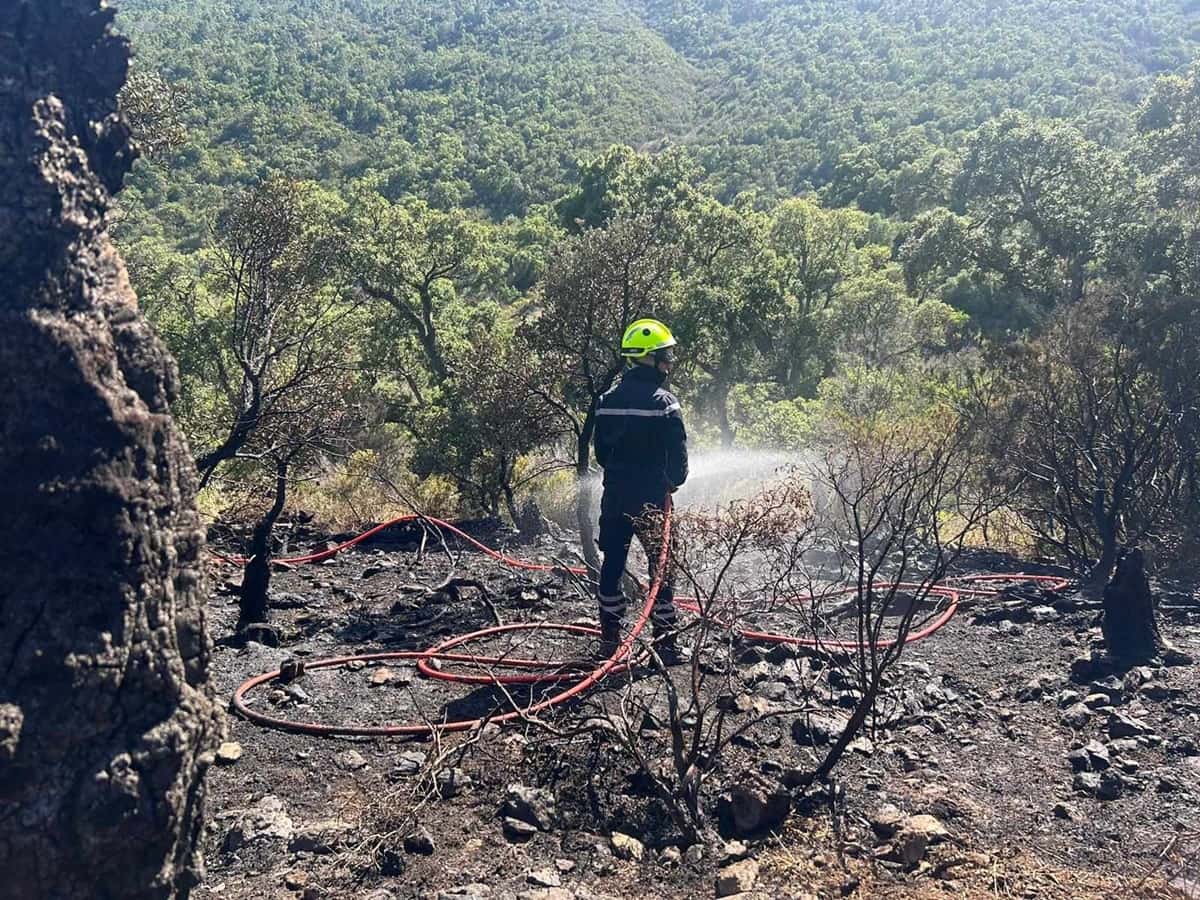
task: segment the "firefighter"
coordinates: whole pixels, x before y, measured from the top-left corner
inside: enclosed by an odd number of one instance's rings
[[[684,483],[688,475],[687,439],[679,401],[663,387],[674,363],[675,338],[664,324],[651,318],[633,322],[624,333],[620,353],[629,363],[619,382],[600,398],[597,409],[594,453],[604,472],[598,544],[603,556],[598,592],[601,639],[599,653],[605,660],[617,651],[627,603],[621,584],[632,539],[636,534],[650,561],[652,580],[655,576],[661,548],[661,526],[642,527],[643,515],[664,510],[668,497]],[[683,658],[676,641],[673,572],[668,560],[651,618],[656,650],[666,665],[678,664]]]

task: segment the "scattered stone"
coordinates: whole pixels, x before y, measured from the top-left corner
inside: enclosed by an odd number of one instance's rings
[[[644,844],[636,838],[621,832],[614,832],[610,839],[614,855],[620,859],[640,862],[644,858],[645,850]]]
[[[858,752],[868,756],[873,755],[875,751],[875,745],[870,739],[864,735],[857,738],[847,746],[848,751]]]
[[[718,873],[716,880],[716,896],[719,898],[747,892],[753,889],[757,881],[759,873],[759,864],[750,858],[732,864],[721,869]]]
[[[288,872],[284,877],[284,883],[287,888],[291,890],[300,890],[308,885],[309,875],[307,871],[300,869],[295,869]]]
[[[999,633],[1004,636],[1016,637],[1024,634],[1024,629],[1021,625],[1009,620],[1002,620],[997,626]]]
[[[1080,656],[1073,660],[1070,666],[1070,679],[1082,685],[1105,677],[1114,673],[1116,665],[1108,654],[1099,650],[1093,650],[1089,654]]]
[[[1101,773],[1099,786],[1096,794],[1099,799],[1109,801],[1118,799],[1124,791],[1125,783],[1118,773],[1110,769]]]
[[[243,755],[243,749],[239,742],[224,742],[218,748],[215,759],[218,765],[231,765],[239,761]]]
[[[733,840],[725,843],[722,849],[722,857],[718,865],[724,866],[749,857],[749,847],[744,841],[738,840]]]
[[[792,725],[792,736],[794,741],[801,746],[820,746],[834,742],[844,730],[849,720],[841,717],[809,714],[795,719]]]
[[[266,795],[254,807],[241,811],[237,820],[226,835],[224,845],[227,851],[234,852],[249,843],[259,840],[290,840],[294,833],[294,823],[286,813],[283,802],[278,796]]]
[[[499,813],[502,816],[526,823],[536,830],[549,831],[554,828],[557,817],[556,799],[553,793],[546,789],[533,788],[517,783],[508,785]]]
[[[482,883],[472,883],[440,891],[437,896],[437,900],[484,900],[491,895],[492,890],[490,886]]]
[[[1176,777],[1168,774],[1160,776],[1156,786],[1157,793],[1170,793],[1182,791],[1184,787],[1183,783]]]
[[[556,888],[536,888],[520,892],[516,896],[516,900],[575,900],[575,895],[570,891],[560,887]]]
[[[870,824],[876,835],[883,839],[890,839],[904,823],[907,817],[899,808],[891,804],[884,804],[875,811],[870,818]]]
[[[552,888],[561,887],[562,882],[560,875],[557,871],[550,869],[543,869],[531,872],[527,876],[527,882],[537,887]]]
[[[459,768],[452,768],[439,771],[435,779],[436,788],[440,799],[450,799],[469,789],[472,785],[472,779],[466,772]]]
[[[1028,702],[1040,699],[1046,691],[1052,689],[1057,686],[1059,682],[1057,677],[1048,673],[1042,673],[1028,681],[1017,689],[1015,695],[1016,699],[1023,702]]]
[[[930,844],[935,844],[949,837],[949,832],[940,820],[929,814],[919,814],[908,818],[901,829],[901,833],[912,833],[924,835]]]
[[[1053,807],[1053,813],[1055,817],[1066,821],[1076,821],[1078,817],[1076,810],[1072,807],[1065,803],[1059,802]]]
[[[1174,755],[1186,757],[1191,757],[1200,756],[1200,748],[1195,739],[1185,736],[1181,736],[1172,739],[1169,743],[1167,747],[1168,752]]]
[[[1093,795],[1097,794],[1100,788],[1100,777],[1098,774],[1089,772],[1081,772],[1075,776],[1073,783],[1073,790],[1078,793]]]
[[[521,820],[511,817],[503,817],[502,822],[502,827],[505,837],[512,842],[520,842],[527,841],[540,831],[536,826]]]
[[[1035,606],[1028,610],[1033,622],[1041,624],[1057,621],[1060,617],[1060,613],[1052,607],[1048,606]]]
[[[665,848],[659,853],[659,861],[663,866],[672,867],[679,865],[683,857],[682,851],[677,847],[672,845]]]
[[[1097,740],[1091,740],[1083,749],[1090,761],[1090,768],[1094,771],[1101,771],[1110,767],[1111,761],[1108,748],[1104,744]]]
[[[396,678],[396,671],[390,668],[385,666],[376,668],[372,673],[369,679],[370,685],[376,687],[385,686],[393,682]]]
[[[1081,702],[1082,697],[1078,692],[1068,689],[1061,692],[1058,696],[1057,700],[1059,708],[1065,708]]]
[[[1113,738],[1123,738],[1134,737],[1152,734],[1152,729],[1143,721],[1118,712],[1114,712],[1109,715],[1107,726],[1108,733]]]
[[[747,836],[778,829],[786,819],[791,808],[791,795],[779,785],[770,783],[756,773],[751,772],[746,774],[728,791],[721,796],[718,802],[718,815],[726,832],[742,836]]]
[[[288,846],[291,852],[307,852],[321,854],[332,854],[344,848],[354,828],[351,824],[337,820],[324,820],[302,826],[297,829]]]
[[[391,771],[392,775],[399,777],[411,777],[419,774],[427,759],[426,753],[419,751],[404,751],[397,757],[396,764]]]
[[[1085,705],[1081,703],[1077,703],[1063,710],[1061,717],[1063,721],[1067,726],[1077,730],[1084,728],[1091,719],[1092,713],[1090,709]]]
[[[334,759],[336,765],[345,771],[356,771],[367,767],[367,761],[361,753],[354,749],[350,749],[336,755]]]
[[[787,699],[789,691],[787,683],[779,681],[772,681],[770,682],[763,682],[756,687],[756,691],[758,695],[770,701],[779,702]]]
[[[405,838],[404,843],[404,851],[410,854],[425,855],[432,855],[435,851],[435,844],[432,835],[425,827],[420,827],[415,833]]]

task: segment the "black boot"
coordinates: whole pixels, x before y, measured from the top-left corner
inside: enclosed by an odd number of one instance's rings
[[[596,656],[598,660],[604,661],[609,659],[617,653],[621,643],[621,622],[602,615],[601,620],[601,633]]]
[[[691,654],[689,649],[679,647],[676,630],[672,627],[660,629],[656,626],[653,649],[665,667],[676,667],[690,662]]]

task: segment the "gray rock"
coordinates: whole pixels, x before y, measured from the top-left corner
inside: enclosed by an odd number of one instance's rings
[[[732,840],[727,842],[723,845],[721,859],[718,866],[724,866],[737,861],[747,858],[749,855],[749,847],[744,841],[738,840]]]
[[[344,771],[356,771],[367,767],[367,761],[361,753],[354,749],[350,749],[338,754],[334,758],[335,764]]]
[[[1073,660],[1070,666],[1070,679],[1082,685],[1110,675],[1115,671],[1115,665],[1109,655],[1102,651],[1094,650]]]
[[[1060,613],[1052,607],[1048,606],[1034,606],[1028,611],[1034,623],[1042,624],[1057,621],[1060,617]]]
[[[1081,772],[1075,776],[1073,783],[1073,790],[1077,793],[1092,795],[1096,795],[1100,788],[1100,775],[1089,772]]]
[[[1096,795],[1099,799],[1111,801],[1120,797],[1124,790],[1125,785],[1124,781],[1118,773],[1110,769],[1101,773],[1099,786]]]
[[[677,866],[682,862],[683,854],[681,850],[677,847],[672,845],[665,848],[659,853],[659,863],[666,867],[673,867]]]
[[[574,896],[571,891],[565,889],[560,887],[551,887],[547,888],[536,888],[520,892],[516,896],[516,900],[574,900]]]
[[[480,883],[472,883],[440,891],[437,895],[437,900],[485,900],[492,894],[492,888],[488,885]]]
[[[469,775],[460,768],[450,768],[439,771],[435,779],[435,783],[438,794],[442,799],[450,799],[471,788],[473,781]]]
[[[617,858],[639,862],[643,860],[645,853],[644,844],[639,840],[627,834],[620,832],[614,832],[610,839],[613,853]]]
[[[833,716],[814,714],[807,714],[794,720],[792,726],[792,736],[795,742],[803,746],[821,746],[832,743],[839,737],[849,721],[839,716]]]
[[[562,883],[560,874],[555,869],[542,869],[530,872],[527,876],[527,882],[537,887],[550,888],[554,888],[561,887]]]
[[[435,844],[432,836],[426,828],[420,827],[415,833],[405,838],[404,843],[405,852],[412,854],[423,855],[432,855],[435,850]]]
[[[719,870],[716,880],[716,897],[726,897],[751,891],[757,882],[759,874],[759,864],[750,858],[732,864]]]
[[[778,829],[786,819],[791,807],[791,795],[779,785],[768,781],[756,773],[747,773],[718,800],[718,814],[726,831],[742,837]]]
[[[400,777],[411,777],[419,774],[427,759],[427,755],[419,751],[404,751],[397,757],[396,764],[391,771],[392,775]]]
[[[502,829],[505,836],[511,842],[522,842],[528,840],[539,833],[539,829],[534,825],[519,819],[505,816],[502,820]]]
[[[1090,721],[1092,714],[1088,707],[1081,703],[1077,703],[1069,707],[1062,711],[1061,718],[1066,725],[1076,730],[1084,728]]]
[[[1056,818],[1068,821],[1076,821],[1079,816],[1075,808],[1065,803],[1059,802],[1053,808],[1053,813]]]
[[[889,839],[897,832],[908,818],[899,808],[892,804],[882,804],[870,817],[870,824],[876,835],[883,839]]]
[[[556,798],[552,792],[546,789],[528,787],[515,782],[507,787],[505,797],[500,808],[500,815],[524,822],[542,831],[549,831],[554,828],[557,820]]]
[[[264,797],[253,807],[235,812],[236,821],[227,833],[225,839],[225,849],[233,853],[245,845],[260,840],[274,840],[291,841],[295,831],[292,819],[286,814],[283,802],[278,796],[269,795]]]
[[[1101,771],[1110,767],[1111,761],[1108,748],[1102,743],[1096,740],[1092,740],[1083,748],[1084,752],[1088,755],[1090,763],[1090,767],[1092,771]]]
[[[1107,726],[1108,733],[1113,738],[1127,738],[1152,734],[1152,729],[1143,721],[1118,712],[1114,712],[1109,715]]]
[[[698,843],[689,846],[684,852],[684,860],[687,864],[695,866],[700,864],[703,860],[705,856],[705,849],[703,844]]]
[[[351,824],[338,820],[324,820],[300,826],[295,832],[288,846],[291,852],[307,852],[321,854],[330,854],[343,850],[355,829]]]

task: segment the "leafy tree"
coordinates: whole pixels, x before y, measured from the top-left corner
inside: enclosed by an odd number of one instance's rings
[[[432,208],[422,200],[410,200],[394,203],[368,189],[358,191],[352,204],[351,278],[355,286],[369,299],[384,304],[396,317],[399,333],[415,341],[424,355],[430,374],[438,380],[449,376],[440,329],[444,309],[456,302],[457,290],[477,278],[482,267],[488,238],[486,230],[459,211],[443,212]]]
[[[215,225],[209,263],[200,283],[187,289],[182,299],[191,326],[184,340],[196,345],[187,358],[199,367],[191,382],[212,385],[205,404],[193,404],[192,439],[201,448],[196,458],[202,486],[209,482],[220,465],[250,450],[256,438],[271,433],[296,414],[295,399],[347,367],[348,327],[355,308],[334,288],[344,239],[334,223],[338,205],[313,185],[273,179],[236,196]]]

